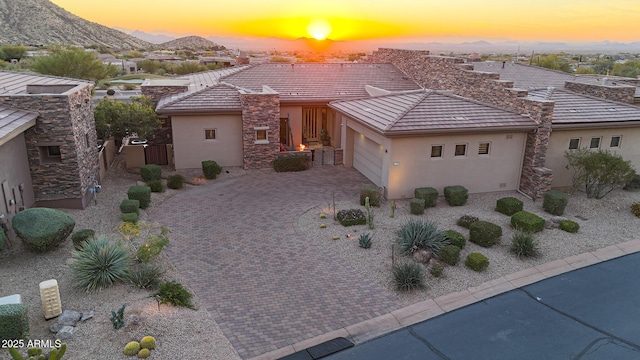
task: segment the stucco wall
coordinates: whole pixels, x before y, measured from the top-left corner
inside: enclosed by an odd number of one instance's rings
[[[302,140],[302,106],[289,106],[285,105],[280,107],[280,118],[287,118],[289,115],[291,131],[293,135],[293,145],[297,148],[301,144]]]
[[[571,138],[581,138],[580,147],[588,147],[592,137],[602,137],[601,144],[601,149],[615,152],[621,155],[626,160],[630,160],[636,169],[640,170],[640,128],[611,128],[609,129],[573,130],[553,130],[550,138],[546,164],[545,166],[553,170],[554,176],[552,183],[552,187],[560,187],[571,186],[573,173],[572,169],[565,169],[568,164],[564,156],[569,146],[569,142]],[[622,136],[620,148],[610,148],[611,136]]]
[[[242,118],[240,114],[233,115],[228,115],[172,116],[173,140],[174,156],[176,169],[200,168],[203,160],[213,160],[222,166],[243,166]],[[205,139],[205,129],[216,129],[216,140]]]
[[[412,198],[414,189],[418,187],[434,187],[442,194],[445,186],[454,185],[463,185],[472,193],[513,190],[518,189],[526,137],[525,133],[489,133],[485,134],[451,135],[430,136],[392,139],[389,162],[388,199],[407,198]],[[443,158],[431,158],[431,145],[444,145]],[[455,144],[467,143],[467,156],[454,157]],[[478,155],[478,147],[480,142],[491,142],[489,155]]]
[[[16,212],[16,207],[7,204],[6,200],[12,199],[16,201],[16,205],[22,206],[20,196],[14,196],[13,189],[17,187],[21,184],[24,184],[22,196],[24,200],[24,206],[29,207],[33,206],[35,199],[31,179],[29,168],[29,164],[25,142],[24,135],[20,134],[6,143],[0,146],[0,214],[11,214]],[[9,194],[3,194],[1,186],[5,181]]]

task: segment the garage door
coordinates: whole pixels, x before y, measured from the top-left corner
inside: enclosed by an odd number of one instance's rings
[[[353,167],[378,186],[383,186],[382,179],[383,147],[365,136],[356,132],[354,135],[354,146]]]

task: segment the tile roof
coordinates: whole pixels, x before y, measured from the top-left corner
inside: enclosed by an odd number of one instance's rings
[[[504,69],[502,62],[496,62],[489,61],[483,62],[473,63],[475,71],[491,72],[500,74],[500,79],[514,81],[514,87],[524,89],[534,89],[551,86],[558,88],[564,87],[566,81],[575,81],[577,76],[562,72],[538,67],[508,62],[504,63]]]
[[[518,130],[522,131],[534,129],[537,125],[528,117],[489,106],[464,98],[454,95],[426,90],[418,91],[352,100],[334,101],[328,105],[334,109],[346,115],[362,122],[371,128],[386,135],[401,135],[449,132],[489,131],[502,130]]]
[[[1,145],[7,142],[30,127],[35,125],[36,118],[38,117],[38,113],[4,107],[0,107],[0,145]]]
[[[561,125],[575,124],[592,125],[599,123],[603,123],[640,121],[640,107],[633,105],[619,102],[615,102],[576,93],[561,89],[555,89],[552,93],[549,99],[555,102],[553,118],[552,122],[554,126]],[[547,91],[546,89],[529,90],[530,96],[543,98]]]
[[[160,114],[189,113],[232,111],[241,111],[241,106],[239,93],[238,89],[232,86],[223,84],[218,84],[196,91],[167,96],[161,99],[156,107],[156,111]]]
[[[69,85],[92,84],[92,83],[84,80],[35,74],[31,73],[22,72],[4,71],[0,70],[0,95],[22,94],[26,94],[27,85]]]
[[[174,77],[174,79],[181,80],[188,80],[189,84],[189,91],[196,91],[201,89],[205,87],[215,85],[219,83],[220,78],[231,75],[238,72],[245,70],[251,66],[237,66],[190,74]]]
[[[312,63],[294,64],[266,63],[253,66],[243,71],[224,77],[222,81],[260,93],[263,85],[267,85],[280,94],[280,102],[327,102],[333,100],[356,98],[368,96],[364,86],[369,85],[392,91],[400,91],[421,89],[418,85],[392,64],[346,63]]]

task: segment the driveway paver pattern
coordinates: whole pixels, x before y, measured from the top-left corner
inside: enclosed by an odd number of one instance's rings
[[[167,250],[169,257],[218,324],[241,357],[248,358],[265,353],[335,330],[388,313],[403,306],[394,296],[367,280],[339,259],[311,244],[296,229],[299,216],[314,206],[331,203],[334,191],[336,202],[357,198],[360,186],[368,181],[355,170],[341,167],[324,166],[297,173],[277,173],[269,170],[251,171],[245,176],[223,180],[202,186],[172,197],[152,212],[152,218],[170,228],[172,241]]]

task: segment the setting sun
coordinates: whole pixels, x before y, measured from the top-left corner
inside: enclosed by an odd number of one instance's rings
[[[311,21],[307,27],[307,31],[309,35],[317,40],[322,40],[326,39],[332,30],[331,26],[326,20],[319,19]]]

